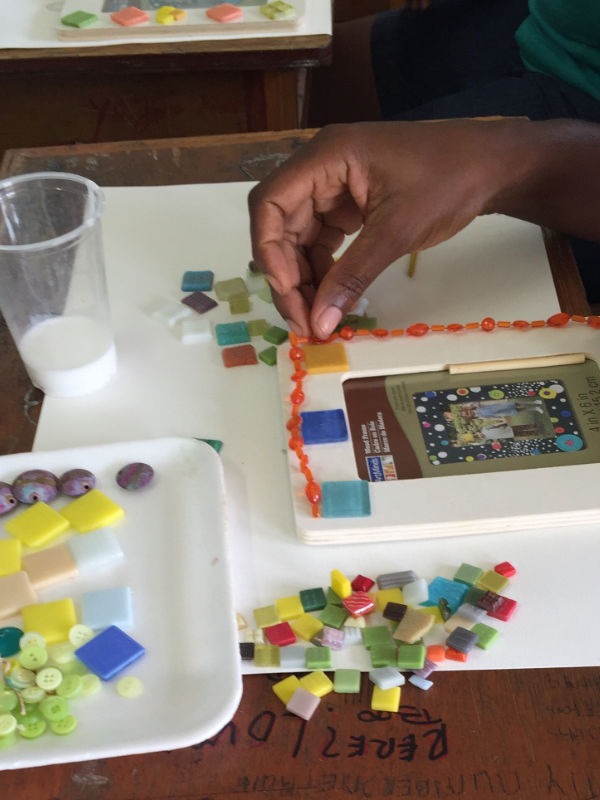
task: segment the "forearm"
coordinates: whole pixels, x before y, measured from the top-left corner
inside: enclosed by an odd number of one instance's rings
[[[486,205],[484,213],[498,212],[547,226],[563,232],[600,242],[600,125],[574,120],[560,120],[544,122],[531,122],[523,120],[507,120],[498,123],[498,133],[490,149],[490,158],[497,160],[498,171],[497,175],[498,191],[492,195]]]

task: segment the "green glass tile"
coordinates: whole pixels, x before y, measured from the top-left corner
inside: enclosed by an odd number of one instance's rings
[[[453,577],[453,580],[472,586],[483,574],[483,570],[476,566],[471,565],[467,563],[462,563]]]
[[[348,616],[348,614],[343,607],[336,606],[327,604],[321,612],[318,619],[325,625],[340,630]]]
[[[96,14],[84,11],[75,11],[61,18],[61,22],[66,25],[71,27],[84,28],[89,26],[98,21],[98,17]]]
[[[483,623],[476,623],[470,630],[478,636],[477,646],[484,650],[489,648],[494,643],[500,632],[496,629]]]
[[[386,625],[380,625],[382,626],[367,627],[362,629],[363,645],[364,643],[365,648],[370,649],[376,645],[391,644],[391,637],[390,628]]]
[[[396,666],[400,669],[422,669],[424,665],[426,650],[425,646],[418,644],[404,644],[397,647],[397,657]]]
[[[338,693],[355,694],[360,692],[361,682],[361,674],[360,670],[352,669],[337,669],[334,673],[334,692]]]
[[[338,606],[342,606],[342,600],[336,592],[330,587],[328,587],[327,592],[327,604]]]
[[[326,670],[332,668],[332,660],[331,649],[327,647],[318,646],[320,647],[310,647],[306,648],[306,665],[307,669],[316,670]]]
[[[242,278],[236,278],[227,280],[214,282],[214,288],[218,300],[228,301],[232,296],[243,293],[247,293],[246,285]]]
[[[469,603],[473,605],[477,605],[479,601],[486,593],[486,591],[482,589],[478,589],[477,587],[471,587],[467,592],[464,597],[463,602]]]
[[[250,312],[250,303],[248,294],[245,292],[232,295],[229,299],[230,314],[242,314]]]
[[[280,667],[280,648],[276,645],[256,644],[254,650],[254,662],[256,666],[263,667]]]
[[[350,327],[355,330],[359,329],[372,330],[377,327],[377,318],[364,315],[360,316],[355,314],[349,314],[344,317],[336,329],[338,331],[343,327]]]
[[[251,337],[263,336],[263,335],[268,329],[270,327],[268,322],[264,319],[257,319],[255,320],[251,320],[247,322],[248,330]]]
[[[222,449],[223,443],[221,440],[209,439],[198,437],[193,437],[200,441],[205,442],[213,448],[217,453]]]
[[[396,647],[392,644],[376,644],[369,649],[372,668],[377,668],[389,666],[396,666]]]
[[[288,337],[288,332],[284,329],[278,326],[274,325],[267,329],[263,335],[264,339],[274,345],[279,345],[286,341]]]
[[[274,345],[263,350],[258,352],[258,358],[262,361],[269,366],[274,366],[277,362],[277,349]]]
[[[275,605],[271,605],[264,607],[258,608],[253,611],[256,623],[259,628],[265,628],[277,624],[281,621]]]
[[[266,287],[266,279],[262,273],[248,269],[246,275],[245,280],[247,289],[250,294],[258,293],[258,292]]]
[[[302,590],[299,593],[300,598],[304,611],[308,612],[324,609],[327,603],[323,589],[319,587],[318,588],[314,588]]]
[[[268,303],[272,303],[273,301],[270,286],[267,285],[257,292],[257,296],[264,301]]]

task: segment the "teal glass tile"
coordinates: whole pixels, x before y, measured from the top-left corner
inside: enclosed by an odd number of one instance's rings
[[[371,514],[369,491],[368,481],[357,481],[326,481],[322,483],[322,512],[324,518],[336,518],[365,517]]]
[[[181,290],[185,292],[203,291],[211,291],[213,287],[214,276],[214,272],[209,270],[190,270],[185,271],[182,279]]]
[[[250,342],[250,336],[247,324],[244,320],[239,322],[225,323],[220,323],[215,326],[215,332],[218,344],[222,346],[236,345]]]

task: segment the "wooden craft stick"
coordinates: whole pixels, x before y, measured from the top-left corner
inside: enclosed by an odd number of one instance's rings
[[[449,374],[463,374],[481,372],[487,372],[503,370],[542,367],[551,367],[583,363],[586,357],[584,353],[567,353],[554,355],[485,361],[466,363],[450,364],[448,368]]]
[[[412,252],[410,256],[409,264],[407,272],[408,277],[412,278],[414,275],[416,267],[418,252]]]

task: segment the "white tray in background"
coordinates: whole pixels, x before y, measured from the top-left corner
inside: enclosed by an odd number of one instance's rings
[[[81,592],[126,584],[132,588],[134,623],[128,633],[146,648],[146,655],[106,683],[95,697],[71,700],[71,711],[78,720],[78,728],[71,736],[57,736],[48,731],[36,740],[18,740],[14,746],[0,752],[0,769],[12,769],[179,748],[200,742],[217,733],[232,717],[240,700],[242,688],[225,525],[225,503],[220,458],[210,446],[190,438],[161,438],[152,440],[85,447],[68,450],[16,454],[0,457],[0,480],[9,482],[25,469],[44,468],[59,474],[75,466],[89,469],[97,475],[97,487],[125,509],[125,517],[113,526],[125,554],[122,564],[87,578],[78,578],[38,592],[40,602],[71,596],[77,607]],[[122,489],[114,482],[117,469],[133,460],[152,464],[156,474],[150,486],[132,493]],[[130,700],[118,696],[115,684],[124,674],[140,676],[146,689],[141,697]],[[0,621],[0,627],[20,623],[18,617]],[[6,518],[0,518],[0,538],[8,537],[3,524]],[[68,498],[58,498],[52,505],[58,509]]]

